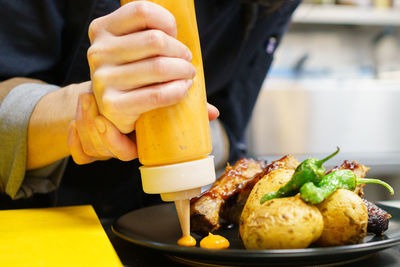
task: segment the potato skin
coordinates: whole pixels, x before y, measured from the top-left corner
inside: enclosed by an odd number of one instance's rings
[[[277,169],[272,171],[268,174],[258,181],[250,193],[242,212],[239,222],[239,224],[242,224],[244,220],[250,216],[252,212],[256,211],[261,205],[260,201],[263,195],[267,193],[273,192],[279,190],[279,188],[285,185],[291,179],[293,174],[295,170],[293,169]]]
[[[247,217],[243,217],[243,220],[239,226],[242,240],[246,249],[286,249],[305,248],[319,238],[323,230],[323,219],[321,214],[315,206],[305,202],[297,195],[293,197],[279,198],[270,200],[261,205]]]
[[[324,223],[324,229],[321,236],[316,243],[319,246],[333,246],[355,244],[360,243],[366,235],[367,231],[368,217],[368,212],[366,207],[361,198],[353,192],[345,189],[337,189],[334,193],[321,203],[317,205],[323,217]]]

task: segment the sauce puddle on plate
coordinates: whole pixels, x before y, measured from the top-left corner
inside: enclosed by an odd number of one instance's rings
[[[203,238],[200,242],[200,246],[201,248],[212,249],[225,249],[229,247],[230,245],[229,241],[225,238],[222,236],[218,235],[214,235],[210,233],[209,234],[209,235]]]

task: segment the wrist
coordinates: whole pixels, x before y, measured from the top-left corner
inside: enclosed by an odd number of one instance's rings
[[[91,91],[91,82],[84,82],[77,84],[72,84],[49,93],[42,97],[33,110],[28,127],[28,134],[27,169],[35,169],[45,166],[70,155],[69,150],[67,145],[68,129],[70,122],[75,119],[76,111],[79,95]]]
[[[68,120],[68,126],[70,122],[75,119],[76,115],[76,111],[79,97],[81,94],[90,93],[92,92],[91,81],[86,81],[88,82],[84,82],[76,84],[72,84],[65,87],[61,88],[59,93],[60,93],[59,97],[63,106],[62,108],[65,112],[65,120]]]

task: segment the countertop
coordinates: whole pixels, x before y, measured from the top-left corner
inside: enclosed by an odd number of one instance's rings
[[[116,236],[111,230],[112,220],[102,220],[102,224],[122,263],[126,266],[161,266],[165,267],[170,266],[186,266],[172,259],[167,255],[155,250],[139,246],[124,240]],[[375,266],[384,267],[396,267],[400,266],[400,245],[386,249],[363,258],[355,262],[344,264],[317,265],[320,266],[344,266],[348,267],[350,266],[377,267]],[[400,207],[400,201],[384,201],[383,204],[398,207]],[[207,265],[210,266],[217,266],[215,265]],[[292,266],[298,266],[297,264]]]

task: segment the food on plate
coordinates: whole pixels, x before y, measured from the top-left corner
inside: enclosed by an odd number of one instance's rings
[[[212,249],[225,249],[229,247],[230,245],[229,241],[225,238],[224,237],[219,235],[215,235],[211,233],[209,233],[208,236],[204,237],[200,242],[200,246],[201,248]]]
[[[369,232],[373,233],[377,235],[382,235],[388,228],[389,224],[389,220],[392,216],[384,210],[380,208],[374,204],[370,202],[365,199],[363,199],[364,204],[365,204],[368,211],[368,223],[367,232]]]
[[[382,185],[387,188],[392,195],[394,194],[393,188],[386,183],[378,179],[362,178],[358,177],[355,173],[347,169],[339,169],[326,174],[322,164],[334,156],[340,151],[338,146],[336,151],[322,160],[311,158],[304,160],[296,169],[290,181],[276,191],[267,193],[260,200],[261,204],[270,199],[288,196],[292,196],[300,192],[300,197],[309,203],[316,204],[320,203],[329,196],[337,189],[341,188],[348,189],[352,191],[356,189],[357,184],[373,183]]]
[[[340,166],[336,166],[332,169],[328,170],[326,174],[328,174],[334,171],[345,169],[349,169],[350,170],[359,178],[364,178],[369,170],[369,168],[355,161],[351,161],[345,160]],[[356,192],[361,198],[363,195],[363,191],[362,189],[365,184],[358,184],[355,190],[355,194]]]
[[[382,234],[388,227],[390,215],[373,204],[361,199],[365,183],[376,183],[386,186],[393,194],[393,189],[384,182],[374,179],[365,178],[369,168],[354,161],[346,161],[341,165],[325,172],[322,164],[339,152],[339,147],[336,152],[321,160],[313,159],[307,159],[301,163],[291,155],[287,155],[263,168],[263,164],[257,161],[249,159],[241,159],[232,167],[228,166],[224,174],[210,189],[191,201],[191,219],[192,229],[197,233],[203,234],[210,233],[220,227],[220,222],[239,223],[239,234],[246,249],[282,249],[305,248],[313,244],[319,246],[329,246],[353,244],[361,243],[366,234],[367,230],[376,234]]]
[[[325,174],[325,170],[322,165],[328,160],[336,155],[339,151],[339,146],[336,151],[330,155],[323,159],[319,160],[315,158],[310,158],[305,160],[298,165],[290,181],[276,191],[269,192],[262,196],[261,200],[261,204],[268,200],[275,198],[290,196],[296,195],[304,184],[308,182],[319,183]]]
[[[338,171],[331,172],[323,177],[321,181],[317,184],[310,182],[305,183],[300,189],[300,194],[301,198],[307,202],[314,204],[319,204],[328,197],[339,188],[346,189],[353,191],[356,189],[357,184],[365,184],[369,183],[382,185],[387,188],[392,195],[394,194],[393,188],[389,185],[382,181],[377,179],[363,178],[359,178],[350,170],[347,169],[337,170]]]
[[[320,237],[324,227],[322,216],[317,207],[305,202],[297,195],[293,197],[279,198],[270,200],[261,205],[248,216],[242,218],[240,225],[240,234],[244,244],[247,249],[285,249],[306,248]]]
[[[355,193],[346,189],[338,189],[325,200],[317,206],[323,217],[324,225],[322,233],[316,244],[319,246],[333,246],[355,244],[360,243],[366,235],[367,231],[368,217],[368,211],[362,199]]]
[[[192,247],[196,246],[196,239],[193,237],[189,235],[190,236],[182,236],[177,242],[178,245],[181,246],[188,247]]]
[[[227,166],[225,171],[217,181],[213,185],[210,189],[204,192],[199,196],[192,199],[191,202],[190,214],[191,218],[191,230],[194,232],[204,236],[208,233],[218,229],[220,226],[220,214],[222,206],[227,199],[233,198],[238,194],[240,194],[242,188],[243,188],[259,173],[263,170],[264,162],[251,159],[242,158],[233,166]]]
[[[365,205],[366,205],[368,212],[368,223],[367,232],[373,233],[377,235],[382,235],[388,228],[391,215],[384,210],[378,207],[374,204],[365,199],[363,199]],[[355,161],[351,161],[345,160],[342,165],[333,168],[326,173],[328,174],[334,171],[344,169],[348,169],[352,171],[356,176],[360,178],[364,178],[369,170],[369,168]],[[363,191],[362,189],[365,184],[358,184],[354,192],[361,197],[363,196]]]
[[[259,173],[251,179],[244,185],[240,185],[239,192],[226,200],[222,206],[220,213],[221,218],[223,218],[226,222],[231,223],[238,224],[242,213],[242,211],[253,188],[258,182],[259,180],[268,175],[276,170],[281,169],[295,169],[299,163],[293,156],[285,156],[280,159],[275,161],[274,161],[263,169],[263,171]],[[271,183],[269,187],[281,186],[281,182],[275,179],[271,179]]]
[[[239,224],[242,224],[244,219],[248,217],[261,206],[260,200],[263,195],[269,192],[275,191],[286,184],[291,178],[295,170],[299,163],[293,156],[286,156],[274,162],[267,166],[268,170],[264,176],[255,184],[248,197],[240,218]]]

